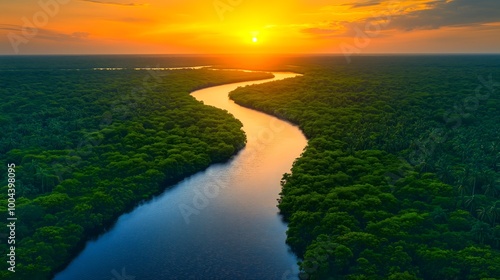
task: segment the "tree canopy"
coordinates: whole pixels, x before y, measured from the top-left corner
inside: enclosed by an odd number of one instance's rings
[[[62,69],[28,69],[0,70],[0,95],[2,99],[0,106],[0,162],[5,168],[9,162],[16,164],[16,216],[19,222],[16,231],[16,274],[2,269],[0,279],[48,279],[58,270],[64,267],[78,252],[86,240],[100,233],[121,214],[129,210],[139,202],[158,194],[171,185],[187,176],[204,169],[213,163],[226,161],[245,145],[246,140],[241,123],[225,111],[204,105],[189,95],[192,90],[219,84],[272,77],[267,73],[248,73],[240,71],[185,70],[165,71],[128,70],[116,71],[95,71],[91,69],[70,70]],[[0,179],[2,197],[7,201],[7,174],[2,172]],[[7,205],[2,203],[0,211],[4,221],[7,214]],[[0,251],[7,252],[8,244],[2,241]]]
[[[419,56],[381,57],[357,57],[348,65],[342,57],[295,58],[293,65],[305,75],[296,78],[237,89],[229,95],[238,104],[266,112],[298,124],[310,141],[300,159],[296,160],[290,174],[284,174],[279,209],[288,222],[287,242],[300,257],[300,279],[500,279],[500,212],[499,157],[500,90],[500,56]]]

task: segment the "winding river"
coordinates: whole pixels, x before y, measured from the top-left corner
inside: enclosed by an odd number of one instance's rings
[[[276,206],[280,190],[280,180],[283,174],[289,171],[295,158],[299,157],[306,144],[306,139],[297,127],[271,116],[239,106],[228,99],[228,93],[240,86],[267,82],[297,76],[293,73],[273,73],[276,77],[271,79],[230,84],[203,89],[192,93],[195,98],[209,105],[227,110],[243,123],[248,140],[246,147],[228,163],[215,165],[184,180],[157,197],[135,208],[132,212],[122,215],[111,229],[96,240],[88,242],[83,250],[66,269],[55,276],[55,280],[77,280],[81,279],[102,280],[219,279],[297,279],[297,259],[285,243],[287,226],[281,219]]]

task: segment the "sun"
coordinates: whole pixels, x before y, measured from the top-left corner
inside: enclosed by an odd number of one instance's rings
[[[255,44],[259,42],[260,32],[258,31],[253,31],[249,34],[251,37],[251,42]]]

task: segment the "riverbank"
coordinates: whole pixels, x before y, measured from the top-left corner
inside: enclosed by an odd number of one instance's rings
[[[69,71],[68,67],[46,71],[41,68],[60,58],[44,57],[38,60],[47,62],[29,69],[2,72],[0,80],[10,95],[5,96],[5,103],[17,106],[3,106],[4,118],[0,125],[5,134],[0,143],[0,162],[16,164],[16,216],[19,222],[16,230],[16,272],[1,271],[1,279],[48,279],[52,271],[69,260],[78,247],[79,241],[88,239],[103,231],[121,213],[161,192],[165,187],[162,182],[172,182],[206,168],[213,163],[227,160],[245,145],[245,137],[241,129],[241,123],[223,111],[201,104],[188,95],[191,89],[208,84],[269,77],[268,74],[233,72],[218,73],[210,70],[140,71],[94,71],[75,64],[69,59],[66,63],[80,71]],[[0,244],[0,250],[7,252],[7,243]],[[210,131],[198,128],[211,127]],[[2,192],[7,194],[7,184]]]
[[[283,275],[291,275],[286,279],[298,274],[297,260],[285,243],[286,227],[278,213],[276,203],[280,190],[279,182],[283,173],[288,172],[295,158],[299,156],[306,143],[304,136],[296,127],[268,115],[238,106],[228,100],[227,93],[237,87],[257,82],[247,82],[214,87],[191,93],[197,99],[203,94],[203,103],[227,110],[243,123],[243,129],[247,136],[247,145],[228,164],[218,164],[184,180],[179,184],[120,218],[112,229],[97,240],[89,243],[85,249],[65,270],[54,279],[71,279],[85,273],[89,275],[87,279],[109,276],[113,269],[119,272],[125,266],[127,274],[148,279],[162,279],[160,275],[172,277],[204,277],[209,280],[221,275],[247,279],[281,279]],[[162,261],[144,265],[144,259]],[[284,73],[275,73],[275,79],[285,78]],[[94,267],[90,273],[87,267]]]

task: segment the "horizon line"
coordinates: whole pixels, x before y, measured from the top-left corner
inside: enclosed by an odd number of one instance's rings
[[[41,53],[19,54],[0,54],[0,56],[7,57],[5,56],[14,57],[39,56],[238,56],[236,55],[245,56],[317,56],[346,56],[342,53],[122,53],[79,53],[69,54],[61,53],[52,54],[50,53]],[[402,53],[388,53],[383,52],[379,53],[348,54],[350,56],[356,57],[369,56],[414,56],[423,55],[421,56],[430,55],[500,55],[500,52],[424,52]]]

